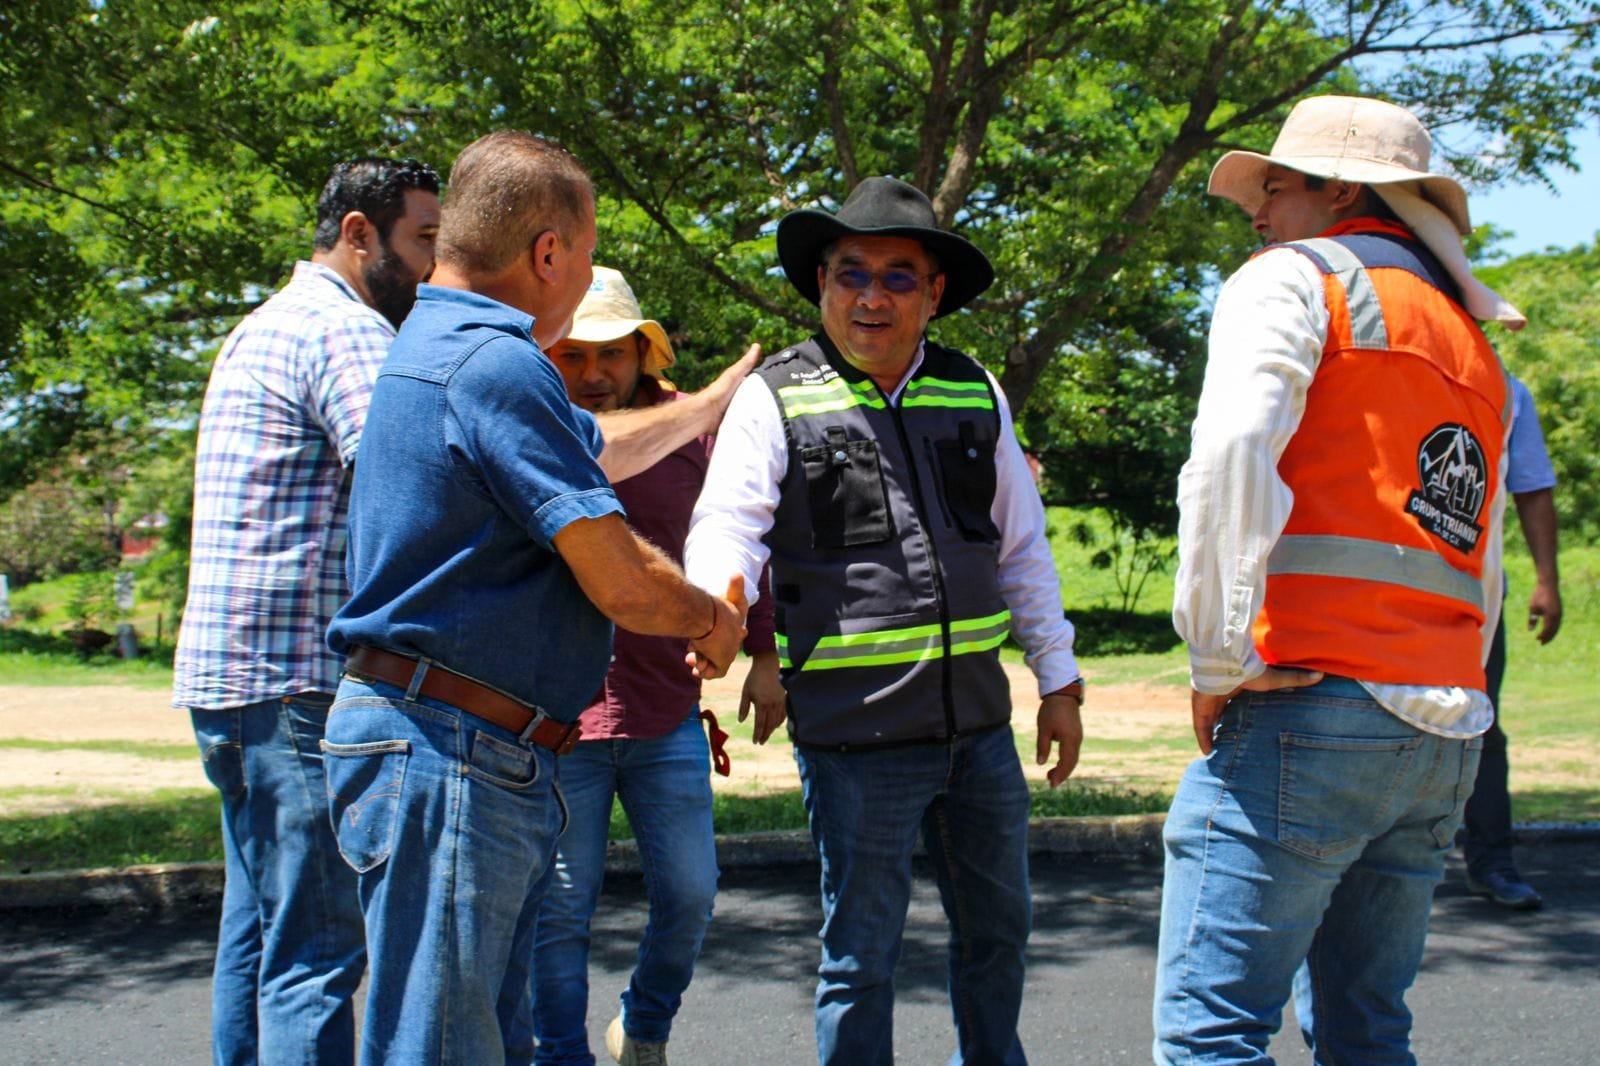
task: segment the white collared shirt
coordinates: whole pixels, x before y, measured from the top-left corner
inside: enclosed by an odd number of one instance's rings
[[[1226,694],[1267,669],[1253,644],[1252,627],[1265,598],[1267,560],[1287,521],[1294,498],[1276,466],[1303,416],[1307,392],[1320,362],[1329,323],[1323,275],[1309,257],[1279,248],[1253,258],[1230,278],[1219,295],[1212,321],[1207,369],[1194,427],[1191,455],[1179,475],[1179,563],[1175,585],[1173,617],[1178,633],[1189,645],[1193,689],[1208,694]],[[1390,684],[1357,679],[1391,713],[1426,732],[1456,738],[1479,735],[1492,724],[1493,712],[1486,692],[1460,687]],[[1505,492],[1492,500],[1482,583],[1486,616],[1482,652],[1485,658],[1497,623],[1502,590],[1502,526]],[[1500,482],[1503,486],[1507,459],[1501,454]]]
[[[771,528],[788,459],[781,411],[768,385],[752,376],[739,386],[717,432],[718,441],[694,515],[685,550],[685,570],[691,582],[716,595],[724,594],[731,576],[740,574],[751,600],[769,553],[762,539]],[[997,489],[990,516],[1001,533],[998,571],[1000,592],[1012,615],[1013,632],[1038,683],[1041,695],[1065,686],[1080,676],[1072,648],[1074,631],[1063,612],[1058,577],[1046,538],[1044,510],[1013,428],[1008,403],[991,374],[990,381],[999,405],[1000,436],[996,449]],[[923,362],[920,345],[906,373],[886,399],[898,405],[907,382]]]

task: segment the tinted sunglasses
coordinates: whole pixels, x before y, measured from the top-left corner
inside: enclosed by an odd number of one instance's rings
[[[886,291],[897,294],[907,294],[918,290],[924,281],[938,273],[920,274],[906,270],[890,270],[882,272],[874,272],[858,268],[839,268],[830,272],[831,279],[843,288],[851,290],[865,290],[875,279]]]

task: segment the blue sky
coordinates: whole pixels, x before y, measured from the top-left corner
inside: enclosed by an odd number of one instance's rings
[[[1558,191],[1554,195],[1540,184],[1517,185],[1470,193],[1469,203],[1473,224],[1492,223],[1516,234],[1501,244],[1498,249],[1511,256],[1544,250],[1549,245],[1564,249],[1594,241],[1600,229],[1600,132],[1590,129],[1574,136],[1579,171],[1557,171],[1552,174]]]

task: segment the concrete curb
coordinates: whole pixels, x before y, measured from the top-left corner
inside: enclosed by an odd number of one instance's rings
[[[0,914],[32,911],[119,908],[155,910],[182,905],[211,904],[221,899],[224,876],[221,862],[159,864],[113,869],[71,870],[0,876]],[[1161,854],[1162,814],[1036,819],[1030,821],[1030,852],[1035,855],[1114,855],[1155,861]],[[807,831],[774,831],[717,837],[718,862],[723,870],[811,864],[817,859]],[[1589,839],[1600,836],[1600,823],[1531,823],[1515,827],[1517,839],[1524,842]],[[630,874],[640,871],[637,847],[630,841],[609,844],[606,863],[607,873]]]

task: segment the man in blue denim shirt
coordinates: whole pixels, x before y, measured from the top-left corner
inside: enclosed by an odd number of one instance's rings
[[[603,442],[594,418],[570,405],[560,376],[540,350],[560,339],[590,282],[595,233],[593,190],[584,168],[560,147],[527,134],[503,130],[467,146],[454,166],[441,222],[438,267],[378,377],[351,497],[350,599],[329,628],[329,646],[350,656],[326,732],[330,804],[342,853],[359,873],[371,971],[362,1044],[364,1061],[528,1062],[533,1048],[528,973],[534,923],[565,814],[554,784],[555,757],[577,740],[576,719],[606,674],[613,621],[635,632],[688,638],[702,677],[721,676],[743,637],[744,596],[736,585],[721,599],[688,586],[671,560],[629,531],[607,477],[621,478],[713,427],[748,358],[708,389],[677,404],[615,416]]]

